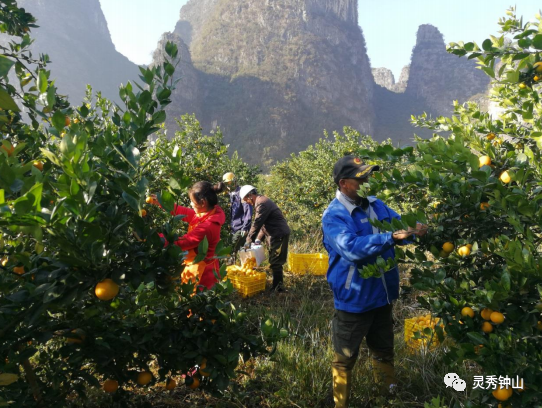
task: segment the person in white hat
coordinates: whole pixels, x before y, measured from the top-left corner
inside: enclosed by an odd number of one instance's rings
[[[240,190],[239,196],[242,200],[254,207],[254,219],[246,240],[245,247],[249,247],[253,240],[257,245],[260,239],[265,236],[269,251],[269,261],[273,276],[273,280],[272,291],[280,292],[284,292],[283,277],[283,265],[287,260],[290,229],[282,212],[278,206],[271,200],[268,197],[258,194],[257,189],[250,185],[244,185]]]
[[[230,200],[230,210],[232,242],[232,250],[231,254],[234,263],[239,250],[245,243],[247,234],[251,227],[252,217],[252,207],[248,204],[243,202],[240,197],[239,194],[241,188],[238,185],[234,172],[228,172],[223,175],[223,181],[227,188]]]

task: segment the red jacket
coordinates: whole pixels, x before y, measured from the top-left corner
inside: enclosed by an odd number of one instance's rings
[[[218,260],[212,259],[215,255],[215,249],[220,239],[221,226],[225,223],[225,214],[221,208],[217,205],[209,212],[202,216],[198,216],[193,209],[176,205],[171,215],[186,215],[182,220],[189,223],[189,228],[187,233],[178,239],[175,243],[182,249],[191,253],[197,254],[198,245],[203,241],[204,237],[207,237],[208,245],[208,250],[204,261],[206,265],[202,275],[199,280],[199,284],[211,289],[217,281],[213,272],[219,273],[219,264]]]

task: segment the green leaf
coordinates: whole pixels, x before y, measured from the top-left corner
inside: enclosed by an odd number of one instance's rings
[[[57,110],[53,115],[52,120],[53,126],[60,132],[64,129],[66,122],[66,117],[61,111]]]
[[[194,260],[193,259],[193,264],[199,263],[200,262],[206,258],[208,249],[208,241],[206,235],[203,240],[199,243],[198,248],[198,253]]]
[[[122,196],[128,205],[137,211],[139,211],[140,210],[139,199],[131,195],[124,191],[123,190]]]
[[[0,375],[0,386],[7,386],[15,382],[19,379],[19,376],[17,374],[3,373],[1,374]]]
[[[174,209],[175,201],[173,196],[170,192],[166,191],[162,191],[161,193],[157,195],[157,198],[160,204],[164,209],[164,210],[168,212],[172,212]]]
[[[0,88],[0,108],[1,108],[5,110],[10,110],[14,112],[19,112],[20,110],[19,108],[12,97],[2,88]]]
[[[483,50],[486,51],[491,51],[492,47],[493,47],[492,42],[490,39],[487,39],[483,41],[482,46]]]
[[[39,71],[38,79],[37,83],[38,89],[40,93],[44,93],[47,89],[48,83],[46,71],[42,69],[42,70]]]
[[[510,277],[509,273],[506,271],[502,274],[500,283],[504,290],[509,291],[511,286]]]
[[[482,344],[487,345],[488,343],[486,338],[478,333],[474,332],[468,332],[467,335],[476,345],[478,345]]]
[[[15,63],[15,62],[8,58],[4,55],[0,55],[0,77],[2,77],[6,76],[11,68]]]
[[[542,51],[542,34],[537,34],[532,40],[532,46],[537,49],[541,49]]]

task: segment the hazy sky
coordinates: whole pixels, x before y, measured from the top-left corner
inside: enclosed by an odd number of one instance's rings
[[[415,44],[417,28],[422,24],[431,24],[437,27],[443,35],[446,43],[454,41],[475,41],[480,44],[490,34],[496,35],[499,28],[497,22],[514,3],[510,0],[359,0],[359,23],[363,31],[372,67],[386,67],[392,70],[397,81],[403,66],[409,64],[412,50]],[[113,41],[118,51],[137,64],[150,64],[152,54],[162,33],[173,30],[178,19],[180,9],[188,0],[100,0]],[[532,19],[542,6],[541,0],[522,0],[517,2],[517,13],[526,20]]]

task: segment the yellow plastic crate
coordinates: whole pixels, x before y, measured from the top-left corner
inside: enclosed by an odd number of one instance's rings
[[[325,275],[327,272],[329,259],[327,254],[320,253],[314,254],[299,254],[289,253],[288,258],[288,270],[295,274],[304,275],[306,272],[314,275]]]
[[[404,320],[404,339],[410,351],[414,352],[420,350],[428,350],[433,349],[440,343],[434,329],[434,327],[439,324],[439,319],[432,317],[429,314],[424,316],[419,316]],[[427,335],[422,332],[426,328],[432,328],[434,332],[430,335]],[[414,338],[415,332],[420,332],[421,339]]]
[[[265,291],[266,283],[266,273],[255,272],[255,276],[242,276],[240,275],[235,277],[235,281],[232,281],[233,284],[242,297],[249,297],[261,292]]]

